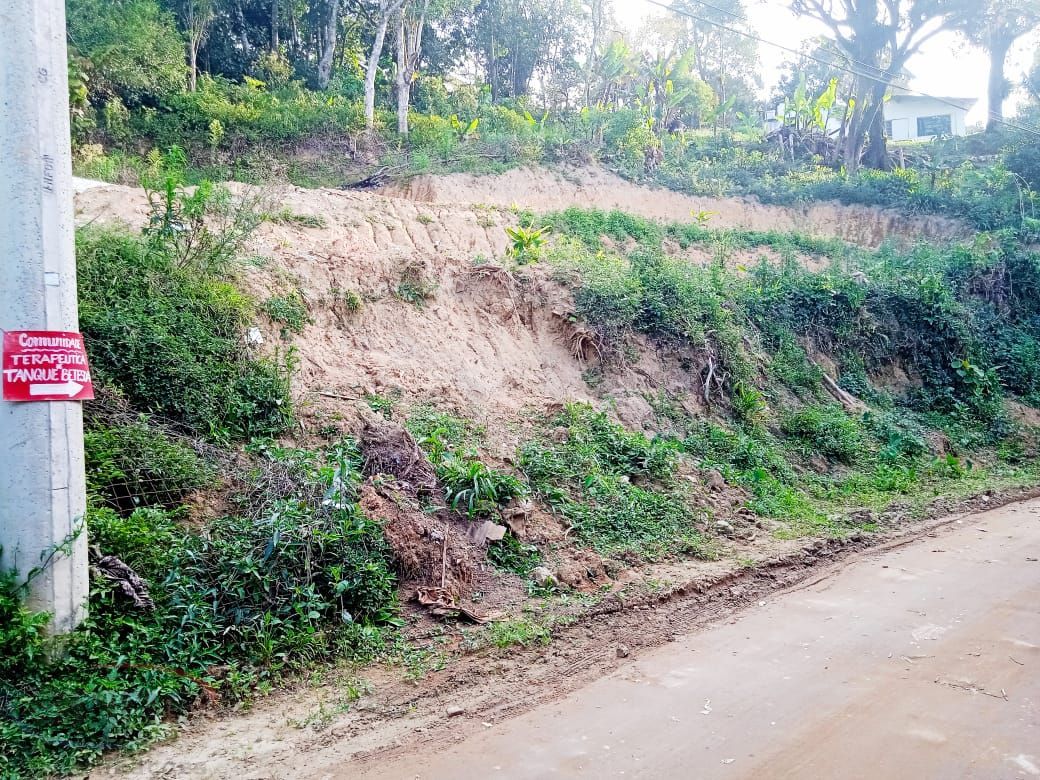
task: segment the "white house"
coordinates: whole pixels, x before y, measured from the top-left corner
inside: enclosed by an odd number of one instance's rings
[[[930,140],[938,136],[964,136],[966,132],[966,117],[977,101],[975,98],[929,97],[915,95],[896,89],[884,104],[885,131],[888,138],[894,141]],[[785,106],[781,103],[773,113],[764,116],[764,129],[769,133],[782,128]],[[827,119],[827,134],[836,134],[840,129],[841,109],[836,108]]]
[[[966,132],[966,116],[977,101],[973,98],[958,98],[948,97],[940,98],[920,96],[897,91],[884,104],[885,133],[893,141],[931,140],[937,136],[964,136]]]

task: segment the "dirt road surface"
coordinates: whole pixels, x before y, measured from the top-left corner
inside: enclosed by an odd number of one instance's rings
[[[409,753],[363,765],[313,766],[315,777],[467,780],[471,778],[838,778],[1040,778],[1040,502],[1033,501],[975,515],[905,546],[856,558],[816,580],[763,601],[740,616],[650,652],[562,700],[501,724],[489,725],[448,750],[434,755]]]

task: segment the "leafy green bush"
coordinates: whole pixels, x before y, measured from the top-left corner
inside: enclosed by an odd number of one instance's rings
[[[542,556],[537,546],[523,543],[511,533],[507,534],[502,541],[489,545],[487,556],[494,566],[501,570],[511,572],[523,577],[527,576],[542,563]]]
[[[590,406],[574,403],[547,423],[553,437],[526,443],[520,450],[520,465],[535,490],[568,521],[580,539],[605,554],[629,554],[650,559],[699,548],[699,537],[692,521],[693,513],[674,480],[679,448],[678,442],[630,433]]]
[[[716,266],[705,268],[665,256],[657,251],[638,249],[626,261],[582,253],[569,257],[553,256],[556,264],[565,268],[572,263],[582,279],[575,295],[578,314],[587,321],[601,328],[607,338],[631,329],[656,336],[679,339],[700,350],[706,350],[721,374],[727,374],[733,383],[750,380],[751,368],[743,344],[735,305],[736,279]]]
[[[452,509],[465,511],[470,518],[486,517],[494,514],[498,509],[516,498],[526,494],[526,486],[514,476],[489,467],[476,458],[448,453],[434,465],[439,480],[444,487],[445,497]]]
[[[808,454],[818,454],[850,463],[861,453],[864,444],[861,426],[838,405],[810,405],[785,415],[780,425],[785,434],[796,441],[800,448]]]
[[[215,467],[205,461],[189,446],[168,436],[164,431],[151,425],[143,417],[131,424],[121,425],[92,424],[87,427],[84,438],[88,490],[94,503],[128,513],[138,508],[156,506],[167,509],[175,509],[190,492],[215,484],[216,475]]]
[[[246,352],[244,334],[252,304],[235,287],[219,278],[177,267],[170,256],[129,235],[89,229],[77,233],[77,258],[80,288],[80,320],[97,382],[119,390],[135,408],[161,415],[200,434],[216,440],[278,434],[291,420],[289,389],[290,365],[286,359],[257,358]]]
[[[67,4],[67,24],[72,53],[90,61],[90,70],[87,85],[92,102],[99,106],[115,96],[129,106],[149,104],[175,94],[184,88],[187,74],[183,42],[173,19],[156,0],[126,0],[117,4],[100,0],[70,0]]]
[[[275,322],[283,324],[282,337],[286,338],[289,333],[301,334],[309,319],[308,310],[299,291],[282,296],[273,296],[267,299],[262,305],[263,311]]]
[[[149,584],[155,610],[138,610],[106,579],[93,580],[89,620],[66,639],[61,652],[52,653],[40,630],[43,619],[19,608],[13,578],[0,580],[0,775],[36,777],[69,772],[75,767],[97,762],[106,750],[141,747],[168,732],[171,718],[189,711],[201,701],[222,698],[231,703],[314,661],[364,656],[380,646],[380,626],[395,621],[395,587],[390,552],[378,523],[365,517],[355,502],[359,463],[356,447],[348,442],[323,454],[269,448],[262,473],[281,468],[293,477],[290,496],[276,489],[283,481],[256,479],[265,488],[248,498],[249,515],[221,519],[200,534],[182,528],[166,512],[143,508],[124,518],[109,510],[93,510],[87,520],[92,544],[130,564]]]

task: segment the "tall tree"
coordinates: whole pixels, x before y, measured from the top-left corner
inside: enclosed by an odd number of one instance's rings
[[[149,104],[184,89],[186,72],[184,41],[177,28],[174,18],[154,0],[67,0],[67,27],[70,55],[89,59],[88,83],[90,102],[99,107],[112,98],[118,98],[127,106]]]
[[[480,0],[464,31],[469,49],[477,54],[485,72],[485,82],[490,88],[492,99],[497,102],[504,98],[523,98],[531,93],[537,75],[547,86],[549,81],[573,77],[573,87],[581,89],[581,73],[576,61],[585,32],[583,28],[588,17],[588,9],[577,0]]]
[[[863,162],[868,166],[883,169],[890,168],[884,131],[883,104],[888,91],[909,60],[925,42],[951,24],[956,0],[792,0],[792,7],[798,13],[819,20],[830,29],[839,48],[857,73],[853,93],[853,102],[843,156],[846,167],[854,171]]]
[[[1040,48],[1038,48],[1034,55],[1033,65],[1031,69],[1024,79],[1023,85],[1032,99],[1040,104]]]
[[[1040,25],[1040,0],[983,0],[979,2],[965,2],[958,17],[957,26],[970,42],[985,50],[990,60],[987,92],[989,117],[986,128],[992,130],[1001,124],[1004,118],[1003,104],[1010,91],[1010,83],[1005,74],[1006,59],[1014,43]]]
[[[584,64],[584,107],[589,107],[593,104],[594,90],[594,85],[601,62],[606,50],[603,44],[607,32],[616,22],[613,12],[613,0],[587,0],[584,5],[589,21],[590,36]]]
[[[680,17],[682,41],[694,52],[693,66],[702,81],[708,84],[723,104],[731,99],[747,111],[756,101],[756,93],[759,82],[757,74],[759,61],[757,43],[747,35],[755,32],[748,17],[745,0],[715,0],[707,5],[689,0],[681,0],[676,4],[690,15]]]
[[[316,83],[319,89],[327,89],[330,80],[337,42],[339,25],[339,0],[327,0],[324,29],[321,38],[321,51],[318,63]]]
[[[279,7],[279,0],[270,0],[270,47],[271,51],[278,51],[280,44],[280,30]]]
[[[216,14],[216,0],[181,0],[178,4],[178,12],[184,28],[187,48],[188,66],[188,91],[193,92],[197,89],[198,65],[198,57],[201,46],[205,43]]]
[[[412,86],[417,69],[422,49],[422,41],[427,15],[430,9],[430,0],[413,0],[402,8],[398,16],[398,26],[396,38],[397,48],[397,62],[395,82],[397,97],[398,132],[403,135],[407,135],[409,131],[409,112]]]
[[[378,0],[371,16],[375,25],[375,33],[366,66],[364,97],[364,110],[366,126],[370,131],[375,125],[375,103],[376,81],[385,41],[387,29],[392,18],[400,12],[406,0]]]

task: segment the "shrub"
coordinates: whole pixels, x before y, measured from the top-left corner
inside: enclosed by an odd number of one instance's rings
[[[282,324],[282,337],[286,339],[289,333],[301,334],[309,320],[308,311],[300,293],[296,291],[284,296],[272,296],[265,301],[262,307],[264,311],[274,322]]]
[[[89,60],[92,66],[87,83],[92,101],[101,106],[112,97],[120,98],[126,105],[152,104],[183,89],[187,80],[183,42],[171,15],[163,11],[157,0],[126,0],[117,4],[100,0],[69,0],[67,24],[71,47],[76,54]]]
[[[219,440],[278,434],[291,420],[288,359],[251,357],[243,344],[251,303],[230,284],[216,277],[180,268],[166,254],[127,234],[82,229],[77,235],[77,259],[80,288],[80,320],[95,377],[100,384],[119,390],[136,409],[157,413],[204,436]]]
[[[554,431],[551,439],[527,442],[520,450],[520,465],[535,490],[568,520],[579,538],[599,551],[608,554],[630,553],[638,557],[652,559],[679,552],[699,549],[699,537],[692,522],[692,512],[682,492],[673,481],[677,465],[679,445],[675,441],[658,438],[648,439],[641,434],[630,433],[590,406],[573,403],[547,424]]]
[[[494,515],[500,507],[526,494],[526,489],[522,482],[514,476],[489,467],[474,457],[462,457],[449,453],[434,464],[438,478],[444,487],[445,497],[452,509],[465,510],[470,519]]]
[[[805,454],[818,454],[850,463],[861,453],[863,446],[862,427],[846,413],[839,405],[810,405],[783,416],[781,427],[784,433],[795,441]]]
[[[175,509],[190,492],[215,484],[216,474],[214,467],[205,461],[187,444],[170,437],[165,431],[150,424],[142,417],[135,422],[124,425],[93,424],[87,427],[84,438],[87,484],[93,503],[110,507],[124,513],[129,513],[138,508],[156,506],[167,509]]]

